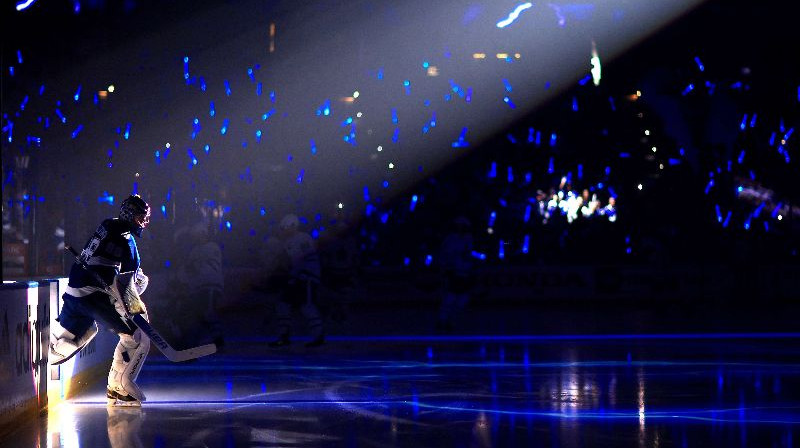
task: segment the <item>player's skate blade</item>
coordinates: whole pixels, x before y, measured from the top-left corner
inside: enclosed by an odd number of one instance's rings
[[[107,388],[107,405],[114,407],[141,407],[141,401],[140,401],[129,395],[124,395],[116,391]]]

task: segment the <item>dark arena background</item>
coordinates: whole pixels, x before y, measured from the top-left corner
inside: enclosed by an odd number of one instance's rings
[[[800,444],[800,186],[800,6],[779,0],[622,0],[534,3],[506,0],[379,1],[367,0],[12,0],[2,8],[2,291],[0,323],[0,446],[37,448],[224,447],[795,447]],[[151,205],[150,226],[136,239],[149,286],[143,296],[152,326],[177,350],[215,342],[216,354],[173,364],[153,344],[137,383],[148,396],[141,407],[108,407],[103,390],[117,337],[105,328],[69,362],[55,366],[48,348],[74,259],[64,245],[82,249],[100,222],[118,215],[121,201],[136,193]],[[284,247],[293,222],[315,248],[302,263],[318,263],[319,281],[309,281],[300,300],[287,301],[287,291],[296,289]],[[196,292],[216,278],[213,299]]]

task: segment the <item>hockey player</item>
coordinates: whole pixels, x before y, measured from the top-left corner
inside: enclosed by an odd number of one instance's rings
[[[63,306],[57,320],[58,324],[51,335],[50,354],[53,364],[60,364],[72,357],[94,338],[98,331],[98,321],[119,336],[108,377],[107,394],[109,405],[140,406],[145,397],[135,382],[149,350],[150,341],[134,323],[125,317],[128,311],[120,300],[108,294],[94,274],[112,288],[120,286],[118,280],[126,276],[120,273],[126,273],[138,294],[144,293],[149,278],[141,271],[139,254],[134,236],[141,236],[142,231],[149,225],[150,207],[139,195],[131,195],[122,202],[118,218],[110,218],[103,221],[88,241],[80,255],[80,259],[93,273],[76,263],[71,268],[68,285],[63,296]],[[139,302],[141,314],[147,319],[146,308]]]
[[[282,254],[286,264],[285,269],[287,273],[283,290],[275,309],[278,327],[278,338],[274,341],[269,343],[269,347],[282,347],[290,344],[291,322],[291,311],[293,307],[299,307],[308,324],[312,339],[305,347],[316,347],[324,344],[323,322],[317,303],[318,291],[321,273],[320,259],[314,240],[306,233],[299,230],[299,221],[296,215],[288,214],[280,221],[280,238],[284,244]]]

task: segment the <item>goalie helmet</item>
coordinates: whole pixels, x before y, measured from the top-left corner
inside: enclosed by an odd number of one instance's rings
[[[146,228],[149,223],[150,213],[150,206],[138,195],[134,194],[125,199],[121,204],[119,215],[119,219],[128,223],[131,225],[132,231],[136,236],[141,236],[142,229]]]

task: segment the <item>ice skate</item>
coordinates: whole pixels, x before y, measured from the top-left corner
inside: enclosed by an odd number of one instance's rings
[[[123,391],[119,392],[110,388],[107,388],[107,406],[114,407],[141,407],[141,401],[132,396],[127,394]]]

